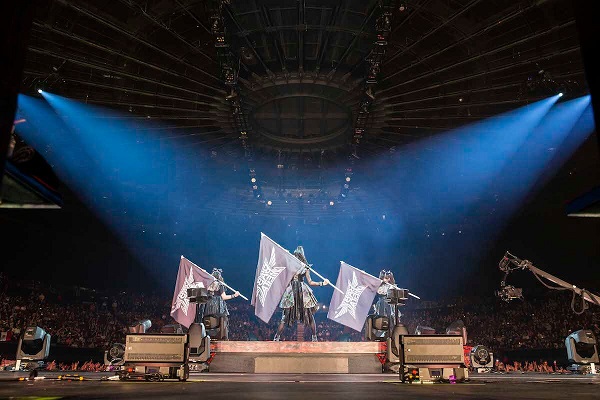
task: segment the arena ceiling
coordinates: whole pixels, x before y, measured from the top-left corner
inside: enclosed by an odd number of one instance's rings
[[[225,166],[247,162],[267,162],[274,177],[281,170],[320,170],[332,165],[350,165],[358,160],[396,152],[407,143],[501,113],[563,91],[568,99],[588,92],[571,1],[457,0],[368,1],[352,0],[220,0],[47,0],[44,6],[37,9],[27,57],[23,86],[25,92],[33,95],[38,88],[93,104],[112,107],[128,113],[132,119],[160,121],[168,134],[182,146],[198,146],[207,150]],[[346,182],[338,176],[337,187]]]

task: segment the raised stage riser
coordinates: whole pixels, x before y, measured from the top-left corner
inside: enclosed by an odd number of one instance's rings
[[[338,373],[342,374],[353,373],[381,373],[382,367],[377,355],[383,351],[380,343],[368,342],[353,343],[349,342],[320,342],[316,343],[308,342],[219,342],[211,346],[215,355],[210,365],[210,372],[231,373],[266,373],[315,374]]]
[[[231,373],[305,373],[309,374],[316,373],[380,373],[382,369],[381,363],[375,354],[297,354],[275,353],[222,353],[216,355],[210,365],[210,372]]]

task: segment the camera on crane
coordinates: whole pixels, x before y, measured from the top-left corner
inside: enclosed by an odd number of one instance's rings
[[[515,299],[523,299],[523,288],[517,288],[511,285],[506,285],[499,290],[495,292],[496,296],[502,300],[508,302]]]

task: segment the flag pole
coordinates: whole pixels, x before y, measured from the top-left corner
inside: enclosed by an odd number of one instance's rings
[[[384,281],[370,274],[363,270],[361,270],[349,264],[344,262],[345,261],[341,261],[339,262],[344,263],[353,268],[359,271],[376,279],[378,279],[382,282]],[[422,299],[418,296],[410,292],[411,291],[407,289],[408,291],[408,295],[420,300]],[[392,287],[400,290],[401,288],[394,284],[391,284]]]
[[[220,281],[218,281],[226,287],[235,292],[238,292],[230,286],[225,283],[226,282]],[[240,292],[239,296],[248,301],[248,298],[243,295]]]
[[[224,282],[219,280],[207,271],[200,267],[190,260],[186,258],[191,264],[209,275],[215,280],[217,281],[226,287],[235,292],[238,292],[230,286],[228,285]],[[240,292],[240,297],[248,301],[248,298],[243,295]],[[181,256],[181,259],[185,258],[182,254]]]

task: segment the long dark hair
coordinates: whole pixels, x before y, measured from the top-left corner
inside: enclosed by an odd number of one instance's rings
[[[208,289],[210,291],[218,291],[222,284],[221,283],[223,280],[222,273],[222,269],[213,268],[211,275],[216,278],[209,286]]]
[[[389,279],[389,283],[394,284],[395,286],[395,281],[393,273],[391,270],[387,270],[383,269],[385,270],[381,270],[379,275],[379,279],[383,280],[387,277]]]

